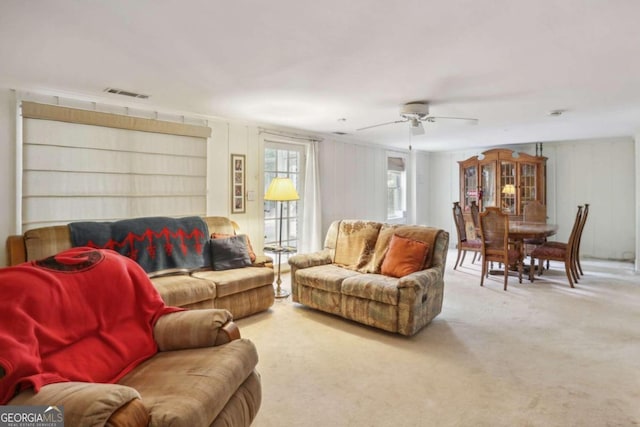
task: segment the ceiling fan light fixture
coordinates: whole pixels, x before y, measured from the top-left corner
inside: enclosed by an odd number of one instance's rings
[[[410,129],[410,131],[411,135],[416,136],[425,134],[425,130],[423,125],[421,121],[415,120],[416,125],[413,124],[414,122],[412,121],[412,125]]]
[[[405,118],[409,120],[418,119],[422,119],[429,115],[429,106],[425,103],[419,103],[411,103],[405,104],[401,107],[401,111],[400,113],[401,117]]]

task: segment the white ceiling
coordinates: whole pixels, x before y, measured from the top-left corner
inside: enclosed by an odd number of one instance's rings
[[[273,124],[322,133],[345,132],[360,140],[430,150],[446,150],[528,142],[633,135],[640,130],[640,0],[402,0],[321,0],[222,1],[212,0],[122,0],[96,1],[66,0],[46,1],[0,0],[0,87],[37,90],[55,90],[91,96],[104,96],[103,89],[111,87],[152,95],[147,104],[231,119]],[[356,133],[357,128],[398,119],[401,104],[419,100],[430,101],[432,115],[479,118],[477,127],[461,122],[425,123],[426,135],[411,138],[407,122]],[[548,116],[550,110],[567,110],[562,116]]]

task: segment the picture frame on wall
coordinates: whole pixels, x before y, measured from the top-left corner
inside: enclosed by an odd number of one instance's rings
[[[245,155],[237,154],[231,154],[231,214],[246,213],[245,199],[246,177],[246,159]]]

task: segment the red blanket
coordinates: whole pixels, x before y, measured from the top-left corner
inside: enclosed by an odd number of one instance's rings
[[[17,392],[33,387],[37,393],[42,385],[58,382],[75,381],[114,383],[137,365],[157,352],[157,346],[153,338],[153,325],[160,316],[181,309],[166,306],[142,268],[133,261],[112,251],[81,247],[68,250],[53,257],[12,267],[0,269],[0,366],[6,373],[0,380],[0,404],[6,404]]]

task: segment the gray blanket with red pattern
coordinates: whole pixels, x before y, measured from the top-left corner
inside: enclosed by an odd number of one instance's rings
[[[171,269],[182,269],[189,270],[201,268],[210,264],[207,248],[209,239],[207,226],[201,217],[194,216],[181,218],[159,217],[146,217],[110,222],[75,222],[69,224],[71,239],[74,246],[81,246],[107,249],[111,249],[134,260],[148,273]]]

